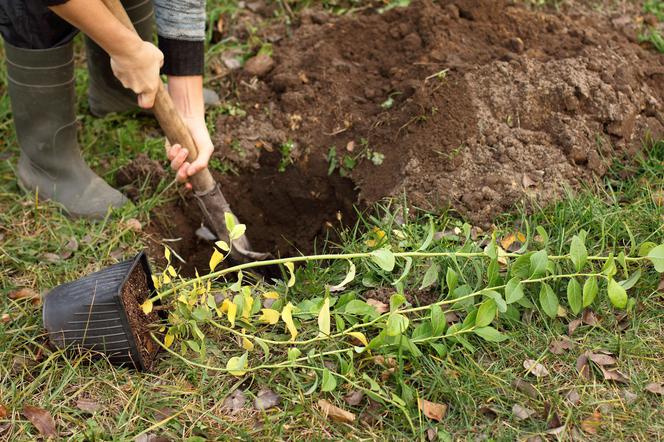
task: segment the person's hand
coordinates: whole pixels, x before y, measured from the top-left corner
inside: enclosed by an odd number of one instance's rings
[[[195,161],[191,162],[187,161],[187,157],[189,153],[188,149],[184,148],[180,144],[170,145],[166,140],[166,146],[167,156],[171,163],[171,167],[176,173],[176,181],[187,184],[184,185],[189,189],[193,188],[187,179],[207,167],[209,160],[214,149],[204,118],[182,118],[188,128],[196,145],[198,152],[198,156]]]
[[[150,108],[154,105],[155,97],[161,82],[160,73],[164,58],[163,53],[153,44],[142,40],[123,51],[111,56],[111,67],[114,74],[125,87],[132,90],[138,97],[138,105],[142,108]]]

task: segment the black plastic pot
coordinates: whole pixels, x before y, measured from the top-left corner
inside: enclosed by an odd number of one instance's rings
[[[141,252],[131,260],[116,264],[75,281],[58,286],[45,295],[43,302],[43,321],[51,342],[55,347],[64,349],[71,354],[80,354],[85,352],[102,353],[115,365],[133,365],[137,370],[149,370],[149,361],[145,361],[138,348],[121,297],[122,290],[133,270],[138,266],[145,274],[150,293],[145,295],[151,296],[155,290],[152,280],[150,267],[145,253]]]

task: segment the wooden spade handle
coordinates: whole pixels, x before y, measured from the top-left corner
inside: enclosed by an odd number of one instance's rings
[[[192,162],[197,158],[198,152],[194,141],[188,129],[176,109],[170,96],[166,90],[162,82],[160,81],[154,104],[153,111],[158,122],[165,134],[171,144],[179,144],[188,150],[188,154],[187,161]],[[216,185],[216,183],[207,167],[190,178],[190,181],[194,190],[198,193],[206,193],[212,190]],[[136,32],[132,23],[124,8],[119,0],[101,0],[111,12],[124,26],[133,31]]]

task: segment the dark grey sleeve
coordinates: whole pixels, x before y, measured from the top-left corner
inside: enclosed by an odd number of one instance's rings
[[[205,0],[154,0],[159,42],[159,47],[164,54],[164,64],[162,68],[162,74],[178,76],[202,75],[204,67],[204,49],[206,13],[205,8]]]
[[[154,0],[155,6],[157,28],[159,35],[170,39],[192,41],[203,41],[205,37],[205,0]]]

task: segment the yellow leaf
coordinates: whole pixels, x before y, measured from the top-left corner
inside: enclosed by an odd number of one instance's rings
[[[215,242],[216,243],[214,244],[222,250],[228,252],[230,249],[229,244],[222,240]]]
[[[234,327],[237,311],[237,305],[231,302],[228,306],[228,319],[231,325],[231,327]]]
[[[160,289],[161,287],[161,283],[159,279],[155,274],[151,275],[151,278],[153,282],[153,284],[156,289]]]
[[[245,370],[248,366],[248,355],[246,352],[240,357],[233,357],[228,360],[226,367],[230,374],[234,376],[241,376],[245,374],[247,370]]]
[[[270,291],[263,294],[263,297],[267,299],[279,299],[279,293],[278,293],[274,291]]]
[[[166,285],[167,284],[171,283],[171,279],[169,275],[167,273],[163,273],[163,277],[162,275],[163,281]]]
[[[221,308],[221,311],[225,313],[229,311],[229,308],[232,303],[228,298],[227,298],[223,300]]]
[[[294,266],[293,262],[286,262],[285,265],[289,271],[290,275],[289,282],[288,280],[287,287],[291,287],[294,286],[296,280],[294,270]]]
[[[174,341],[174,335],[167,333],[164,337],[164,343],[165,347],[169,348],[173,343]]]
[[[152,312],[153,308],[153,302],[149,299],[147,299],[141,306],[142,309],[145,315],[146,314],[147,315]]]
[[[210,259],[209,264],[210,271],[213,272],[219,263],[224,259],[224,255],[220,252],[218,250],[214,249],[213,253]]]
[[[177,275],[177,274],[173,266],[171,265],[170,264],[167,268],[168,273],[173,277],[176,277]]]
[[[242,346],[245,350],[250,351],[252,351],[254,347],[254,345],[250,340],[245,337],[243,337],[242,340]]]
[[[285,324],[287,329],[291,335],[291,340],[294,341],[298,334],[298,332],[296,328],[292,317],[292,313],[293,305],[289,302],[283,309],[281,313],[281,317]]]
[[[168,262],[170,263],[171,256],[171,252],[169,248],[167,247],[165,247],[164,250],[164,255],[167,261]]]
[[[375,247],[376,245],[376,241],[372,239],[368,240],[366,240],[365,243],[368,247]]]
[[[180,294],[177,299],[180,302],[186,304],[188,304],[188,301],[184,294]]]
[[[375,235],[379,240],[385,237],[385,232],[379,228],[374,226],[373,231]]]
[[[244,303],[242,315],[244,319],[248,319],[251,313],[254,301],[251,295],[249,290],[243,292],[243,297]]]
[[[318,320],[319,332],[319,336],[330,336],[330,302],[329,297],[326,297],[323,305],[319,313]]]
[[[351,336],[361,342],[364,346],[368,346],[368,342],[367,339],[363,333],[359,332],[350,332],[346,333],[350,336]]]
[[[265,309],[261,309],[262,314],[259,318],[258,321],[268,323],[272,325],[277,323],[279,320],[279,312],[276,310],[271,309],[267,309],[263,308]]]

